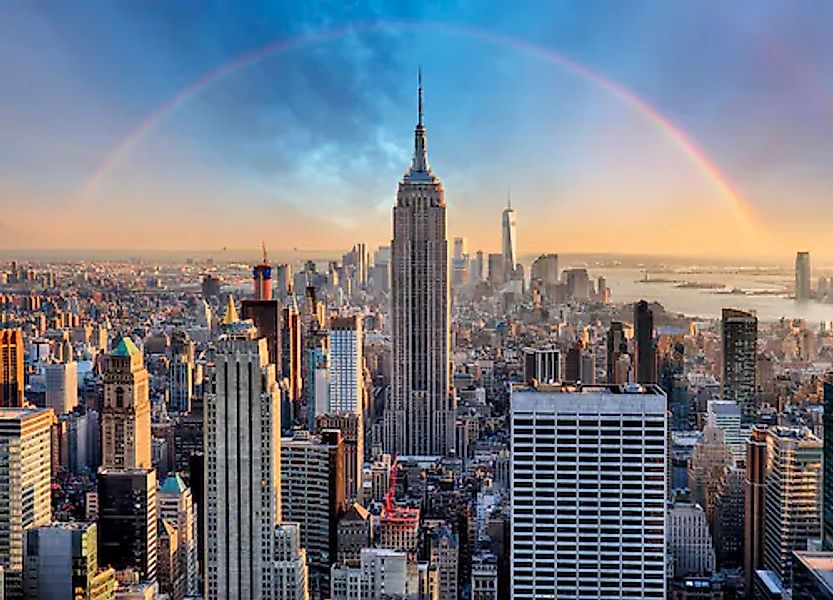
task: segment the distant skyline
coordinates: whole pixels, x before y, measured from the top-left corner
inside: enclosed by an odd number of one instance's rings
[[[275,250],[348,247],[361,240],[373,246],[389,243],[396,185],[410,160],[417,66],[424,70],[431,165],[444,182],[449,210],[449,237],[467,236],[471,250],[500,251],[500,218],[509,186],[517,216],[519,254],[541,251],[741,257],[790,262],[797,250],[809,250],[815,261],[833,260],[830,157],[833,153],[833,39],[833,5],[820,2],[803,5],[740,3],[586,2],[501,10],[497,3],[436,3],[343,9],[292,3],[264,8],[175,6],[156,12],[150,5],[11,2],[0,25],[0,75],[5,83],[0,113],[0,249],[80,249],[211,250],[256,247],[262,239]]]

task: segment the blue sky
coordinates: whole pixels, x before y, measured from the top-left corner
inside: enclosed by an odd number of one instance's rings
[[[472,247],[497,248],[500,212],[511,187],[523,250],[691,253],[791,253],[797,245],[833,256],[830,159],[833,152],[833,4],[827,2],[561,2],[297,3],[6,2],[0,23],[0,191],[0,247],[201,248],[254,246],[261,237],[272,247],[338,248],[362,239],[374,245],[390,238],[390,213],[397,181],[409,161],[415,117],[416,70],[424,68],[430,161],[446,187],[451,235],[466,235]],[[740,236],[725,198],[703,172],[648,120],[598,85],[522,49],[525,42],[558,52],[631,90],[695,139],[763,221],[765,232]],[[86,182],[131,130],[197,79],[266,44],[335,28],[345,34],[275,54],[220,80],[167,114],[110,167],[93,191],[84,191]],[[492,34],[514,38],[518,44],[490,42]]]

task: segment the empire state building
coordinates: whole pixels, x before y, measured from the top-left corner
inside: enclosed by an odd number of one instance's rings
[[[454,399],[450,392],[449,342],[450,338],[449,309],[448,250],[446,232],[446,207],[442,183],[432,172],[428,164],[426,130],[423,120],[423,92],[420,74],[418,93],[418,121],[415,131],[415,145],[412,163],[398,186],[397,201],[393,211],[391,304],[393,356],[391,395],[385,408],[385,451],[408,455],[446,455],[454,449]]]

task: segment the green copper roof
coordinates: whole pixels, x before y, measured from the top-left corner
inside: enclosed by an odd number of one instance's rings
[[[113,353],[114,356],[132,356],[141,353],[135,344],[130,338],[126,337],[122,337],[117,348]]]
[[[162,493],[176,494],[183,493],[187,488],[180,476],[177,474],[167,476],[159,491]]]

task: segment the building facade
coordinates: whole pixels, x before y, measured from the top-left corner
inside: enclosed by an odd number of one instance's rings
[[[454,401],[450,389],[449,346],[450,342],[448,256],[448,245],[446,233],[446,206],[443,186],[428,166],[426,130],[423,121],[421,81],[419,91],[419,117],[415,132],[414,160],[399,185],[396,205],[393,210],[392,273],[391,306],[393,357],[390,401],[385,411],[385,451],[413,455],[443,455],[454,449]]]
[[[512,534],[511,548],[512,598],[516,600],[571,597],[602,599],[616,597],[665,598],[666,554],[666,396],[657,386],[602,386],[593,387],[541,386],[537,389],[513,386],[511,397],[511,422]]]
[[[106,357],[103,378],[104,389],[101,415],[102,467],[108,469],[151,469],[151,439],[148,371],[144,368],[142,353],[129,338],[123,337],[114,352]]]
[[[274,364],[270,363],[266,339],[258,338],[251,322],[239,321],[226,324],[224,336],[218,341],[215,353],[215,387],[205,398],[206,503],[204,544],[207,597],[212,600],[222,598],[275,598],[272,567],[274,556],[274,532],[281,514],[280,449],[280,411]]]
[[[54,414],[51,408],[43,409],[2,407],[0,411],[0,500],[0,567],[4,572],[6,598],[18,597],[22,590],[22,575],[24,563],[24,541],[26,529],[48,524],[52,517],[51,494],[51,427]]]
[[[722,309],[722,320],[723,373],[722,382],[722,399],[733,401],[740,405],[744,422],[753,422],[757,413],[758,405],[756,394],[757,325],[757,319],[753,314],[733,309]]]

